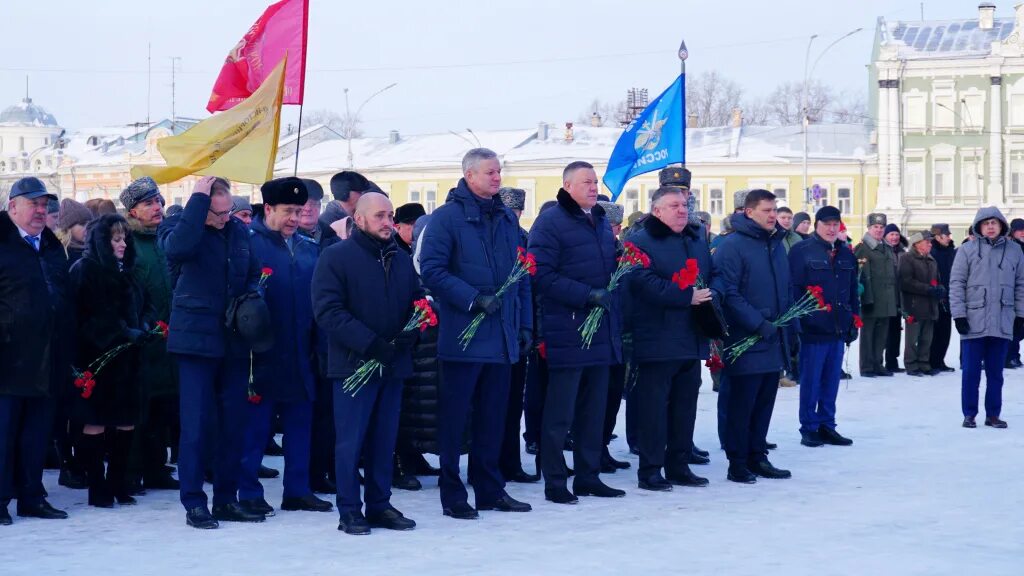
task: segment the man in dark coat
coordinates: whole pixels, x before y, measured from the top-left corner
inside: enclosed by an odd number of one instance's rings
[[[356,204],[363,193],[371,192],[384,193],[378,186],[363,175],[353,171],[342,171],[331,177],[330,184],[333,200],[328,205],[320,219],[323,224],[328,226],[338,220],[351,216],[354,212]]]
[[[723,358],[730,388],[726,412],[725,448],[730,462],[727,478],[735,482],[752,483],[756,481],[755,475],[767,478],[790,478],[790,471],[775,468],[767,459],[767,434],[778,388],[778,373],[786,366],[789,357],[785,331],[771,324],[789,309],[792,302],[788,262],[784,246],[785,230],[776,223],[776,197],[768,191],[757,189],[747,193],[743,213],[732,215],[734,233],[725,238],[713,255],[714,276],[711,289],[723,296],[723,307],[730,334],[724,339],[724,350],[749,336],[758,336],[756,344],[736,359]]]
[[[1020,344],[1024,337],[1024,330],[1014,330],[1013,339],[1010,344],[1005,368],[1014,369],[1022,367],[1020,351]],[[1010,222],[1010,235],[1012,240],[1020,247],[1024,250],[1024,219],[1016,218]],[[933,340],[933,346],[935,345]]]
[[[633,361],[637,363],[635,388],[630,398],[638,404],[640,464],[638,470],[638,486],[644,490],[669,491],[673,485],[699,487],[706,486],[709,481],[692,473],[689,466],[693,453],[693,435],[701,377],[701,361],[710,357],[710,341],[697,330],[692,313],[693,307],[712,302],[713,294],[706,286],[713,274],[707,237],[701,225],[688,224],[687,193],[676,187],[662,186],[652,196],[652,215],[630,239],[652,260],[650,267],[636,270],[630,279],[630,315],[633,334]],[[687,266],[688,259],[694,259],[701,286],[676,283],[672,277]]]
[[[931,255],[937,263],[939,276],[939,284],[946,289],[946,294],[940,302],[938,318],[935,322],[931,347],[929,363],[932,369],[942,372],[952,372],[956,370],[944,363],[949,345],[952,325],[952,319],[950,315],[948,294],[951,270],[957,250],[948,224],[940,223],[932,225],[931,232],[933,236]]]
[[[886,343],[890,320],[897,316],[896,261],[892,248],[884,239],[886,224],[886,215],[879,213],[868,214],[868,230],[861,242],[854,251],[860,267],[860,275],[864,288],[861,298],[863,322],[860,347],[860,372],[862,377],[891,376],[892,374],[883,364]]]
[[[245,422],[250,346],[238,333],[227,328],[225,320],[228,307],[234,299],[257,290],[259,263],[251,251],[249,233],[244,224],[230,215],[232,206],[229,182],[221,178],[205,177],[198,180],[182,214],[164,220],[158,231],[161,246],[166,255],[174,288],[167,349],[177,357],[179,373],[181,433],[178,468],[181,501],[185,509],[188,526],[205,529],[218,528],[218,521],[263,522],[264,515],[251,513],[238,506],[237,495]],[[213,516],[207,507],[207,496],[203,490],[205,451],[215,446]]]
[[[308,195],[304,182],[298,178],[288,177],[265,182],[262,186],[263,212],[256,215],[251,225],[251,250],[261,266],[261,291],[268,307],[273,335],[273,345],[268,349],[253,353],[251,387],[239,485],[239,504],[249,512],[273,515],[275,510],[266,502],[258,474],[275,413],[280,416],[284,437],[284,488],[281,510],[323,512],[332,510],[331,504],[314,496],[309,486],[309,467],[313,401],[315,397],[314,376],[315,326],[310,295],[313,272],[317,262],[318,250],[314,244],[296,234],[300,212],[304,209]]]
[[[531,228],[528,251],[537,258],[536,284],[542,306],[549,381],[544,405],[540,453],[547,500],[562,504],[576,504],[578,496],[623,497],[624,491],[608,487],[599,478],[603,441],[603,430],[610,365],[621,363],[621,310],[619,293],[606,290],[616,266],[615,240],[603,208],[597,205],[598,178],[591,164],[577,160],[563,169],[563,187],[556,196],[558,205],[539,216]],[[603,318],[590,346],[583,346],[579,328],[594,308],[604,309]],[[562,450],[569,427],[573,427],[575,477],[572,492],[567,489],[567,472]]]
[[[179,484],[171,475],[167,467],[167,450],[178,419],[177,368],[166,348],[165,339],[148,339],[140,352],[138,380],[141,387],[141,411],[136,428],[129,466],[130,482],[135,488],[179,490]],[[152,309],[155,320],[167,322],[169,318],[172,292],[165,254],[158,244],[157,231],[163,219],[164,199],[155,181],[147,176],[132,182],[119,196],[127,214],[127,221],[132,231],[135,255],[135,262],[132,272]]]
[[[38,178],[28,177],[16,181],[11,188],[6,212],[0,213],[0,366],[4,366],[4,375],[0,382],[0,526],[13,523],[6,506],[16,497],[18,516],[63,520],[68,514],[52,507],[46,500],[42,480],[43,467],[53,423],[55,386],[66,385],[74,352],[64,348],[60,330],[74,330],[74,324],[67,325],[67,319],[73,317],[69,296],[69,281],[67,259],[63,246],[46,224],[48,200],[56,198]]]
[[[939,284],[938,264],[930,255],[932,238],[930,232],[923,231],[912,234],[909,240],[911,249],[899,259],[898,272],[902,306],[906,316],[906,329],[904,359],[907,374],[911,376],[935,375],[940,372],[930,366],[930,350],[935,320],[939,317],[939,301],[946,296],[947,289]]]
[[[340,517],[338,529],[349,534],[368,534],[372,527],[409,531],[417,525],[390,504],[393,455],[398,428],[403,380],[412,374],[411,350],[418,331],[404,332],[403,328],[414,311],[413,304],[422,294],[410,257],[396,246],[393,237],[393,207],[383,194],[367,193],[358,201],[354,215],[357,227],[352,237],[325,250],[316,268],[312,289],[313,306],[318,326],[329,336],[329,377],[335,380],[334,409],[336,430],[337,504]],[[376,359],[382,366],[361,389],[353,392],[340,389],[344,381],[364,363]],[[365,516],[360,496],[358,469],[361,456],[365,467]]]
[[[517,250],[523,246],[516,216],[500,201],[501,165],[494,151],[480,148],[468,151],[463,160],[463,179],[450,191],[445,204],[434,211],[421,239],[417,240],[422,281],[440,307],[438,352],[443,380],[440,402],[440,495],[444,514],[459,519],[475,519],[478,510],[529,511],[531,507],[510,497],[504,490],[505,482],[498,468],[510,378],[510,365],[519,359],[521,349],[531,347],[532,311],[529,280],[524,278],[500,296],[496,294],[517,264]],[[460,451],[470,410],[473,414],[470,458],[473,466],[476,510],[468,504],[468,495],[459,475]],[[460,335],[480,312],[485,315],[473,339],[463,348]]]
[[[413,234],[416,221],[427,213],[421,203],[409,203],[398,207],[395,211],[395,221],[396,235],[395,240],[400,249],[411,255],[412,251]]]
[[[860,308],[856,259],[848,244],[838,238],[841,216],[839,210],[831,206],[819,208],[815,216],[815,231],[808,239],[793,246],[788,255],[793,301],[801,300],[811,286],[820,287],[826,308],[794,321],[800,339],[800,407],[799,411],[801,442],[804,446],[815,447],[826,444],[847,446],[853,442],[836,431],[836,402],[842,370],[844,347],[857,339]]]

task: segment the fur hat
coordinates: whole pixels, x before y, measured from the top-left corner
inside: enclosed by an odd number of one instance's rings
[[[297,205],[301,206],[305,205],[308,198],[308,194],[304,180],[294,177],[285,177],[271,180],[264,183],[261,187],[261,193],[264,205],[274,206],[277,205]],[[247,209],[252,210],[251,206]]]
[[[160,196],[160,191],[156,182],[150,177],[146,176],[135,180],[128,185],[120,195],[120,200],[126,212],[129,211],[142,202],[154,197]]]
[[[511,187],[501,187],[499,190],[499,195],[502,202],[507,208],[514,210],[525,210],[525,190]]]
[[[624,206],[611,202],[599,201],[597,204],[603,208],[606,216],[610,224],[613,226],[622,224],[624,215]]]

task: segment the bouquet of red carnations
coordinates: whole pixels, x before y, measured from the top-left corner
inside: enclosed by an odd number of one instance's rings
[[[118,345],[105,353],[89,364],[86,370],[81,371],[74,367],[72,369],[74,378],[74,386],[81,390],[81,397],[86,399],[90,398],[96,385],[95,376],[111,361],[122,352],[127,349],[136,344],[136,343],[129,342]],[[169,331],[168,325],[164,322],[158,321],[153,329],[147,332],[152,335],[158,335],[165,339],[167,338]]]
[[[808,286],[803,296],[782,315],[771,323],[775,328],[780,328],[789,324],[792,320],[821,311],[831,312],[832,307],[823,300],[823,289],[819,286]],[[727,354],[729,362],[734,362],[745,352],[760,340],[761,336],[757,334],[753,334],[731,345],[724,350]]]
[[[616,289],[622,277],[631,271],[639,267],[646,268],[650,266],[650,258],[634,244],[630,242],[623,242],[624,250],[623,255],[619,257],[617,266],[606,289],[610,292]],[[589,349],[593,338],[600,326],[605,311],[603,307],[595,306],[588,314],[584,322],[579,329],[582,339],[582,348]]]
[[[517,260],[511,272],[503,284],[495,294],[499,299],[504,293],[527,275],[532,276],[536,274],[536,264],[535,257],[527,252],[523,247],[518,248]],[[473,339],[479,327],[482,323],[485,317],[485,313],[480,312],[460,334],[459,338],[462,349],[465,350]]]
[[[437,318],[428,300],[424,298],[414,302],[414,311],[401,332],[409,332],[415,330],[425,331],[429,327],[437,325]],[[371,359],[360,365],[358,369],[343,382],[342,391],[349,393],[354,397],[371,378],[374,372],[382,373],[383,366],[379,361]],[[253,396],[260,397],[250,390],[250,402],[259,403],[259,400],[253,400]]]

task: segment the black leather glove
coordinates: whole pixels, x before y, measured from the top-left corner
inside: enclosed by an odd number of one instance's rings
[[[845,344],[848,345],[852,344],[858,338],[859,334],[859,329],[851,327],[844,340]]]
[[[945,293],[945,288],[942,286],[933,286],[928,288],[928,293],[931,297],[940,298],[944,297]]]
[[[588,295],[586,302],[588,306],[600,307],[610,311],[611,303],[611,293],[605,289],[601,288],[599,289],[591,289]]]
[[[970,326],[966,318],[955,318],[954,321],[957,332],[961,335],[967,335],[970,331]]]
[[[1024,318],[1020,317],[1016,317],[1014,322],[1013,333],[1015,339],[1021,339],[1024,334]]]
[[[392,363],[396,355],[397,351],[396,346],[378,337],[376,337],[367,349],[366,354],[369,358],[377,361],[386,366]]]
[[[488,315],[494,314],[496,312],[500,309],[501,302],[499,298],[493,295],[479,294],[474,300],[471,310],[473,312],[482,312]]]
[[[147,340],[147,333],[142,330],[134,328],[127,328],[124,332],[125,336],[130,343],[139,345],[144,344]]]
[[[778,329],[774,325],[769,322],[765,321],[758,327],[757,332],[764,340],[768,341],[777,337]]]
[[[410,349],[415,345],[418,340],[419,334],[419,330],[415,329],[414,330],[401,332],[394,340],[395,349],[406,350]]]
[[[518,340],[519,344],[520,356],[527,356],[531,350],[533,338],[532,331],[527,329],[521,329],[519,332],[519,338]]]

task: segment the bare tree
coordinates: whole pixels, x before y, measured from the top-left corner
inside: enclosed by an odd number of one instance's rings
[[[829,108],[828,113],[830,121],[835,123],[864,124],[868,123],[870,119],[868,114],[866,98],[863,92],[857,92],[845,91],[838,96]]]
[[[604,102],[598,99],[594,99],[588,107],[580,113],[576,120],[578,124],[587,126],[591,125],[592,120],[597,119],[599,126],[608,126],[615,122],[615,120],[625,108],[625,101],[623,100],[616,103]],[[593,116],[596,112],[597,116]]]
[[[304,114],[303,124],[307,126],[313,126],[319,124],[323,124],[344,138],[358,138],[364,135],[359,126],[361,122],[355,118],[350,119],[330,109],[315,109]]]
[[[733,108],[739,107],[742,95],[742,88],[735,82],[721,75],[715,71],[707,71],[694,78],[687,78],[685,95],[687,114],[697,114],[697,127],[704,127],[724,126],[729,124]]]
[[[762,98],[757,100],[748,100],[743,103],[742,108],[743,116],[742,120],[744,125],[762,125],[771,124],[771,112],[767,104]]]
[[[838,97],[830,87],[817,82],[813,82],[808,85],[807,96],[807,115],[812,123],[830,122],[835,123],[863,123],[866,119],[867,106],[863,93],[844,93]],[[767,122],[775,124],[784,125],[800,124],[802,116],[801,109],[803,94],[803,83],[787,82],[779,85],[768,97],[765,102],[768,112]]]

